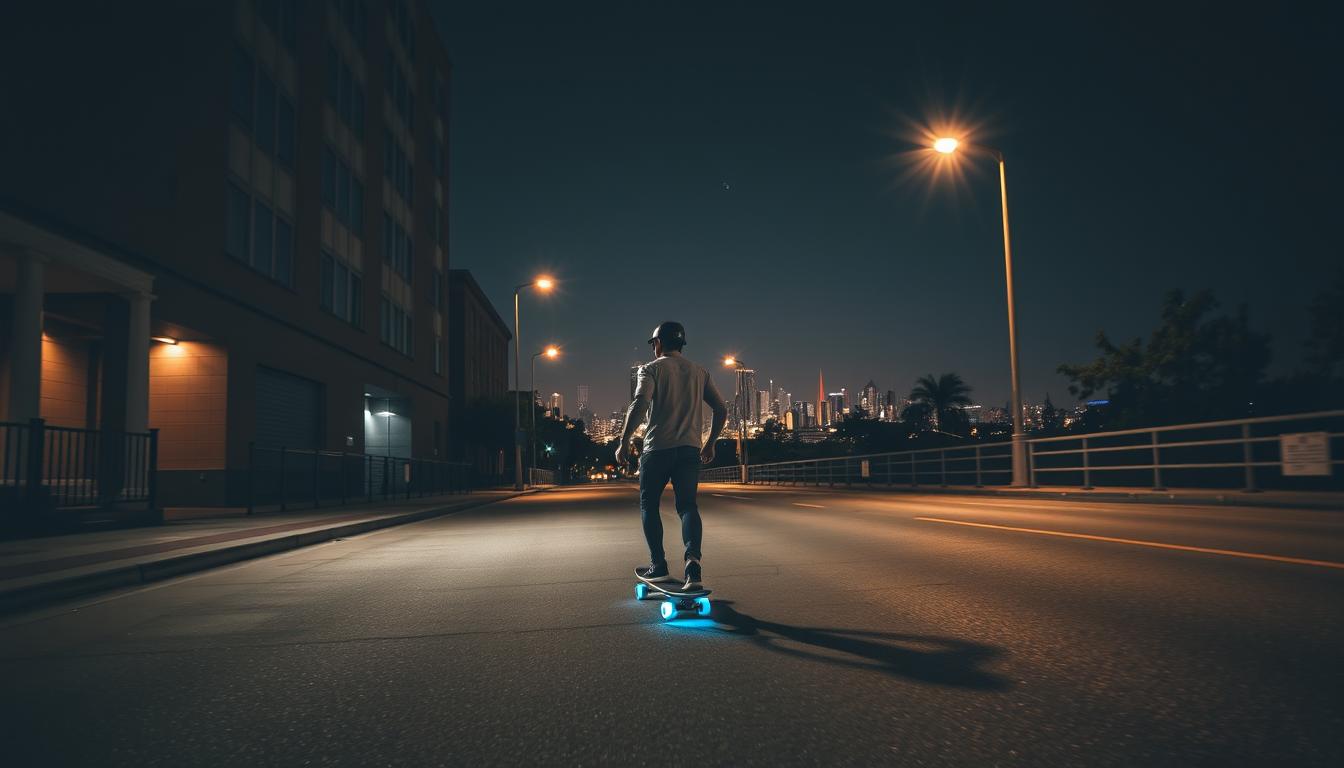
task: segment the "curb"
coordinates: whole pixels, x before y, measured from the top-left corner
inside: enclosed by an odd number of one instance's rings
[[[1159,491],[1116,491],[1052,490],[1038,489],[1015,491],[967,487],[920,486],[868,487],[856,485],[768,484],[751,483],[747,486],[774,488],[809,488],[876,493],[938,494],[1006,498],[1111,502],[1145,504],[1212,506],[1238,506],[1262,508],[1344,511],[1344,493],[1338,501],[1325,501],[1310,499],[1292,501],[1263,497],[1260,493],[1235,491],[1190,496]]]
[[[0,616],[63,600],[115,589],[135,586],[307,546],[334,539],[429,519],[512,499],[531,492],[525,491],[504,496],[461,505],[434,507],[404,514],[343,524],[317,530],[283,536],[262,541],[248,542],[197,553],[173,556],[135,565],[124,566],[0,592]]]

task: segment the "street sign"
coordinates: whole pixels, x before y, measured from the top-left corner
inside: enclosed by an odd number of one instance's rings
[[[1280,447],[1283,476],[1329,476],[1331,472],[1330,449],[1328,432],[1318,432],[1285,434],[1280,436]]]

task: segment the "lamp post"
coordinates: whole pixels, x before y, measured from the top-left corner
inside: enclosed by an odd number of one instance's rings
[[[531,356],[531,374],[529,398],[534,397],[536,389],[535,384],[535,367],[536,359],[541,355],[553,360],[560,354],[559,346],[549,345],[547,347]],[[530,405],[530,426],[531,436],[529,440],[530,457],[529,462],[529,483],[531,480],[531,472],[536,466],[536,436],[535,417],[536,405],[534,400]]]
[[[736,393],[735,402],[738,408],[739,425],[738,436],[738,451],[741,467],[741,482],[746,483],[748,478],[747,463],[746,420],[748,401],[748,395],[745,390],[743,371],[746,367],[739,358],[730,355],[724,358],[724,365],[735,370],[736,378],[735,387]],[[740,396],[741,402],[737,402]]]
[[[535,288],[543,292],[549,291],[554,286],[554,282],[550,277],[542,276],[529,283],[520,284],[514,288],[514,326],[513,330],[514,362],[515,418],[514,442],[515,446],[514,456],[515,460],[515,490],[522,490],[524,486],[522,466],[522,440],[520,419],[521,403],[517,401],[521,395],[519,379],[520,375],[520,361],[519,312],[520,294],[524,289]]]
[[[1015,314],[1015,286],[1013,274],[1006,186],[1006,176],[1004,155],[1001,151],[987,147],[965,144],[953,137],[939,137],[933,143],[933,149],[940,154],[950,155],[964,148],[968,150],[978,150],[992,155],[997,162],[999,173],[1007,300],[1013,428],[1011,453],[1012,457],[1012,485],[1021,487],[1029,484],[1026,455],[1026,440],[1023,428],[1023,414],[1020,388],[1018,338]]]

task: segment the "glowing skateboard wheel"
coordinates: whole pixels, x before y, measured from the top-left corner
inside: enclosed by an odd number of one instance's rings
[[[641,583],[635,584],[635,595],[637,600],[645,600],[648,594],[648,585]]]
[[[695,600],[696,611],[699,616],[709,616],[711,612],[711,607],[710,600],[706,597],[702,597]]]
[[[671,601],[664,601],[660,607],[660,613],[663,619],[669,621],[675,619],[678,613],[677,607]]]

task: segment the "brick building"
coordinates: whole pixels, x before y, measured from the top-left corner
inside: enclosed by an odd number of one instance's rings
[[[448,60],[423,0],[235,0],[211,3],[148,2],[83,5],[76,14],[58,4],[30,3],[11,8],[0,36],[0,64],[6,72],[6,118],[0,125],[0,420],[19,424],[39,415],[51,425],[129,431],[159,429],[159,494],[164,505],[238,505],[251,444],[446,458],[450,423],[447,371]]]
[[[468,270],[449,270],[449,375],[451,399],[450,419],[453,424],[464,424],[469,410],[483,400],[500,400],[508,391],[508,348],[513,335]],[[488,445],[478,436],[459,429],[454,435],[451,458],[472,462],[481,475],[502,476],[513,455],[497,446]]]

